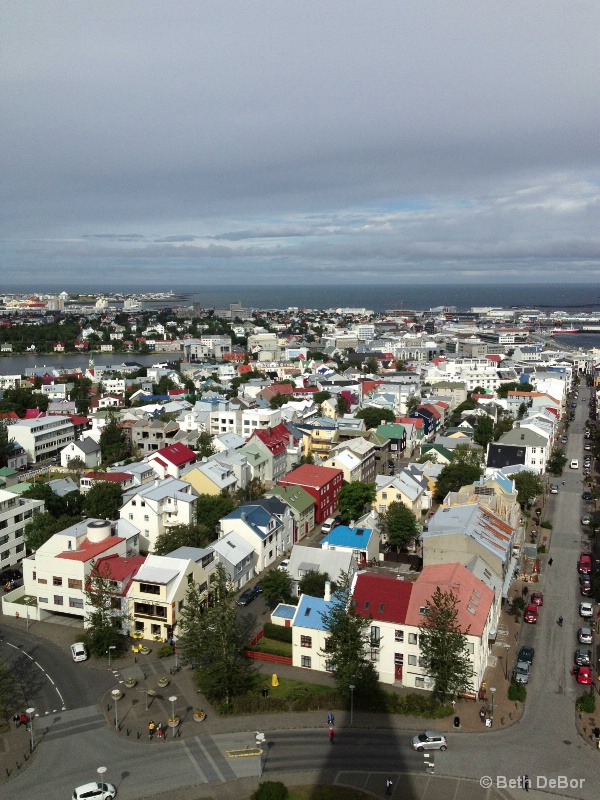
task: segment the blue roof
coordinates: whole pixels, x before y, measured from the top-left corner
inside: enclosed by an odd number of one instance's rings
[[[274,617],[292,620],[298,607],[284,604],[279,604],[276,608],[272,613],[272,617]]]
[[[364,528],[351,528],[347,526],[341,525],[336,528],[322,540],[321,545],[325,544],[342,547],[351,547],[355,549],[362,549],[367,547],[373,532],[372,529]]]
[[[323,615],[331,609],[333,601],[326,601],[322,598],[318,598],[302,594],[294,618],[294,625],[303,628],[309,628],[315,630],[327,630],[323,621]]]
[[[245,522],[259,535],[263,538],[273,532],[268,530],[269,523],[273,520],[277,523],[276,529],[280,527],[282,523],[262,506],[263,505],[245,505],[238,508],[228,514],[222,521],[237,519],[242,519],[242,513],[245,517]]]

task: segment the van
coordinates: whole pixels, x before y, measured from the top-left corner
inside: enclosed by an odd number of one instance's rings
[[[335,517],[329,516],[323,523],[321,529],[321,534],[325,535],[329,534],[338,524]]]
[[[577,459],[573,459],[570,463],[570,468],[573,469],[577,469],[579,468],[579,464]]]

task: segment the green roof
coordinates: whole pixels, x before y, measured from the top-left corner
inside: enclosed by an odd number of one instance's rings
[[[17,474],[18,471],[11,468],[6,467],[2,467],[1,469],[0,467],[0,476],[5,477],[11,477]]]
[[[422,446],[421,451],[423,455],[432,451],[438,453],[449,461],[453,461],[453,455],[451,451],[445,447],[441,445],[437,444],[428,444]]]
[[[294,509],[301,513],[307,510],[312,505],[316,502],[313,497],[303,488],[296,486],[276,486],[268,490],[267,496],[278,496]]]
[[[22,482],[5,488],[5,491],[11,492],[11,493],[19,495],[23,493],[33,486],[35,484],[28,482]]]
[[[397,440],[403,438],[405,431],[405,427],[399,423],[391,423],[384,425],[379,425],[376,430],[376,435],[391,439],[395,439]]]

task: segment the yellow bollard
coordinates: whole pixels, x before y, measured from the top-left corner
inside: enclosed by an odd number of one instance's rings
[[[273,687],[277,687],[279,684],[277,675],[274,673],[273,672],[272,679],[272,685]]]

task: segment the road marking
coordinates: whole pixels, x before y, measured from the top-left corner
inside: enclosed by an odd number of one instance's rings
[[[186,741],[182,742],[183,748],[191,762],[193,766],[201,777],[204,782],[209,783],[201,768],[196,760],[191,753],[188,747]]]
[[[212,766],[222,783],[226,782],[221,772],[217,766],[215,762],[202,742],[199,737],[195,737],[199,747],[205,755],[208,760]]]
[[[29,658],[40,670],[50,682],[58,695],[62,705],[62,710],[66,710],[65,702],[63,697],[60,691],[51,677],[37,661],[28,653],[22,649],[22,647],[13,644],[9,642],[5,643],[10,646],[14,649],[18,651]],[[55,711],[52,713],[56,713],[56,709]]]

